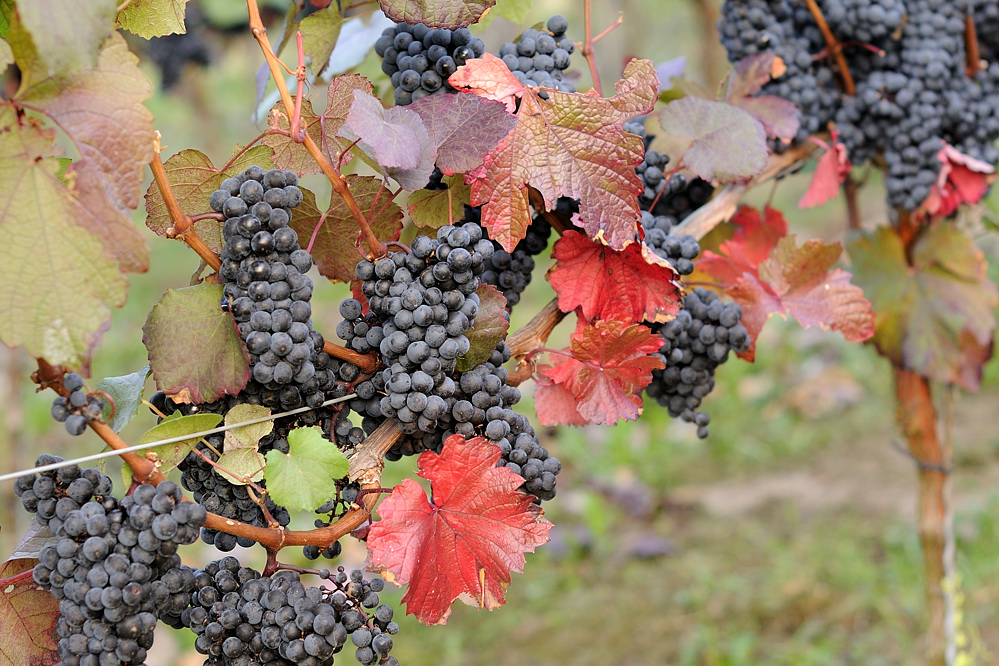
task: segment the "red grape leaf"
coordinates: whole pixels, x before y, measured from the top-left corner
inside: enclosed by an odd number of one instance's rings
[[[151,84],[137,66],[138,59],[130,53],[124,39],[116,33],[100,49],[96,64],[92,67],[53,77],[28,76],[16,99],[51,119],[70,139],[81,157],[67,168],[66,178],[71,187],[80,189],[79,198],[92,213],[75,219],[101,239],[108,254],[127,272],[144,272],[148,267],[148,248],[140,230],[134,226],[129,209],[138,207],[145,164],[152,160],[153,138],[152,115],[142,102],[151,96]]]
[[[125,29],[145,39],[171,34],[186,34],[185,19],[185,7],[188,0],[133,0],[117,13],[115,27]]]
[[[465,334],[470,343],[469,351],[457,361],[457,369],[462,372],[470,370],[478,365],[487,361],[500,341],[506,338],[510,324],[509,315],[506,309],[507,301],[501,292],[492,285],[482,284],[476,292],[479,298],[479,308],[472,325]]]
[[[50,666],[61,663],[57,650],[58,638],[56,634],[56,626],[59,615],[59,601],[48,591],[38,586],[30,576],[9,583],[5,580],[31,570],[38,561],[33,559],[18,559],[5,562],[0,566],[0,628],[0,663],[12,666]]]
[[[769,257],[772,250],[788,232],[787,222],[779,210],[766,206],[762,218],[758,209],[748,206],[742,206],[737,211],[731,221],[737,228],[732,237],[721,243],[719,250],[721,256],[706,249],[696,263],[698,269],[708,273],[727,287],[732,286],[745,271],[755,273],[757,266]]]
[[[641,139],[622,130],[622,123],[634,116],[649,112],[655,103],[658,84],[652,62],[645,60],[632,60],[625,69],[624,78],[617,82],[615,97],[601,98],[593,91],[578,95],[547,89],[548,101],[541,100],[531,89],[526,89],[517,112],[518,124],[486,158],[481,172],[472,184],[472,205],[482,205],[482,222],[490,236],[510,252],[525,235],[531,219],[527,187],[532,186],[543,195],[546,209],[552,209],[560,195],[580,199],[580,215],[588,235],[620,250],[635,238],[639,214],[637,196],[641,191],[641,184],[633,169],[642,161],[643,147]],[[475,85],[475,76],[470,76],[468,84]]]
[[[437,152],[435,146],[418,114],[404,107],[391,107],[386,109],[378,98],[359,89],[354,89],[353,94],[354,100],[344,126],[340,127],[340,134],[349,138],[360,138],[358,148],[376,160],[386,175],[395,179],[404,189],[411,190],[419,189],[426,185],[433,170]]]
[[[212,192],[220,187],[223,180],[234,176],[255,164],[266,170],[275,166],[271,159],[273,151],[270,147],[257,145],[239,154],[220,170],[216,168],[205,154],[193,149],[186,149],[170,157],[164,164],[168,180],[181,211],[189,216],[210,212],[209,199]],[[166,236],[173,223],[158,186],[152,181],[146,194],[147,227],[160,236]],[[194,229],[213,251],[219,252],[223,245],[221,221],[205,218],[194,223]]]
[[[765,131],[761,123],[744,110],[729,104],[688,96],[671,102],[659,113],[659,121],[662,128],[669,136],[670,147],[669,154],[682,154],[683,165],[705,180],[728,182],[743,180],[755,175],[765,166],[768,154]]]
[[[459,67],[448,79],[449,84],[457,89],[470,93],[487,100],[502,102],[510,113],[514,113],[516,109],[516,99],[524,93],[526,86],[515,78],[501,59],[489,53],[484,53],[482,57],[471,60]]]
[[[650,251],[644,243],[632,243],[619,251],[593,241],[580,232],[566,231],[554,246],[552,255],[557,262],[548,273],[547,278],[558,295],[559,308],[565,313],[581,307],[585,319],[616,319],[632,322],[665,322],[679,311],[680,289],[674,281],[679,276],[668,263]]]
[[[334,78],[328,88],[326,109],[320,117],[315,114],[310,101],[303,100],[301,111],[301,123],[315,143],[322,148],[327,159],[335,166],[349,163],[354,156],[360,155],[370,166],[377,169],[377,163],[358,149],[341,159],[343,152],[351,148],[353,140],[337,135],[349,114],[354,98],[353,91],[357,89],[372,94],[373,87],[369,80],[358,74],[346,74]],[[322,173],[320,168],[303,143],[295,141],[289,136],[274,134],[263,137],[261,143],[274,149],[273,161],[279,168],[292,170],[300,175]],[[290,132],[290,124],[282,102],[277,102],[269,114],[269,128]]]
[[[798,208],[806,208],[821,205],[833,198],[839,193],[840,186],[846,179],[851,170],[851,165],[844,145],[838,141],[838,133],[834,128],[831,133],[831,141],[829,145],[813,137],[811,140],[815,141],[825,148],[825,152],[817,163],[815,171],[808,187],[798,204]]]
[[[220,305],[223,295],[222,285],[204,284],[176,290],[169,289],[152,309],[143,328],[143,342],[147,349],[150,367],[158,389],[173,397],[175,401],[199,404],[214,401],[227,394],[235,395],[245,386],[249,376],[249,357],[231,313],[222,310]]]
[[[9,346],[22,345],[31,356],[88,373],[90,355],[110,323],[111,308],[124,305],[127,283],[116,264],[107,254],[102,241],[76,221],[92,214],[59,177],[63,165],[51,156],[56,149],[51,130],[40,129],[36,120],[20,117],[12,105],[0,104],[0,225],[6,249],[0,268],[0,279],[6,287],[0,293],[0,339]]]
[[[913,247],[911,264],[907,258],[901,238],[890,228],[881,228],[851,243],[849,250],[858,283],[863,285],[877,315],[873,340],[880,353],[901,367],[919,372],[938,382],[958,384],[970,390],[978,390],[981,381],[982,365],[990,356],[995,323],[993,310],[999,302],[999,293],[988,277],[982,252],[976,248],[972,239],[947,222],[940,222],[924,231]]]
[[[575,395],[562,385],[552,381],[544,374],[552,367],[547,365],[539,365],[536,372],[535,408],[540,423],[545,426],[568,425],[585,425],[589,422],[577,410],[577,399]]]
[[[354,269],[365,253],[358,249],[362,236],[356,221],[343,199],[334,193],[329,209],[323,214],[316,208],[314,195],[306,195],[306,199],[300,207],[294,210],[291,226],[299,235],[299,243],[304,248],[309,248],[320,273],[332,281],[355,281]],[[376,236],[383,241],[398,239],[402,226],[402,212],[382,180],[376,177],[351,174],[345,177],[348,187]]]
[[[466,441],[459,434],[445,440],[441,454],[426,451],[419,457],[420,476],[431,482],[433,504],[427,501],[426,493],[414,479],[405,479],[377,508],[382,519],[373,524],[368,534],[369,568],[378,571],[397,584],[410,586],[402,599],[410,612],[426,625],[446,623],[452,602],[462,594],[471,595],[480,606],[491,610],[505,603],[504,594],[511,581],[511,571],[522,572],[525,561],[524,554],[547,542],[552,525],[533,502],[533,496],[517,491],[524,479],[505,468],[495,466],[501,454],[500,448],[480,437]]]
[[[761,123],[769,136],[789,142],[796,136],[800,126],[800,111],[796,105],[789,101],[772,95],[759,95],[761,88],[773,78],[780,76],[784,70],[782,61],[771,52],[746,57],[739,61],[734,71],[727,79],[723,101],[734,105],[746,111]]]
[[[379,0],[382,11],[391,19],[397,23],[404,22],[411,24],[423,23],[433,28],[460,28],[478,22],[489,8],[496,4],[496,0]]]
[[[937,155],[941,163],[941,168],[929,195],[921,207],[932,215],[947,216],[953,213],[962,203],[977,203],[987,192],[990,184],[995,178],[995,170],[994,166],[963,154],[945,142]]]
[[[472,95],[431,95],[415,101],[408,108],[421,117],[432,141],[437,147],[436,165],[447,175],[474,171],[482,164],[485,157],[513,128],[517,122],[515,117],[506,112],[503,105]]]
[[[419,189],[411,193],[408,200],[408,210],[414,225],[419,227],[433,229],[461,220],[464,216],[464,205],[469,204],[471,190],[461,175],[445,176],[443,182],[448,185],[448,189],[438,190]]]
[[[588,422],[614,426],[619,419],[634,420],[642,411],[641,391],[652,381],[652,370],[664,368],[662,360],[654,355],[662,345],[662,340],[645,326],[614,320],[601,320],[584,325],[571,336],[571,343],[568,349],[553,355],[554,367],[545,370],[542,376],[566,389],[576,398],[578,414]]]
[[[767,319],[774,314],[791,315],[806,327],[817,326],[839,331],[850,343],[869,339],[874,333],[874,315],[862,289],[850,283],[851,274],[839,269],[830,269],[842,252],[840,244],[828,245],[816,240],[808,240],[799,248],[794,234],[780,240],[767,260],[761,263],[755,273],[746,272],[725,292],[743,307],[743,322],[754,344],[744,355],[752,360],[755,350],[755,341]]]

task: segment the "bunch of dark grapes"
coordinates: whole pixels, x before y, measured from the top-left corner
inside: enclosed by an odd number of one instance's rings
[[[275,169],[266,172],[258,166],[251,166],[237,177],[226,179],[210,198],[211,207],[227,216],[222,229],[225,243],[221,253],[220,277],[225,281],[224,294],[250,355],[252,380],[243,391],[249,394],[258,394],[261,404],[288,410],[303,406],[318,407],[335,387],[337,367],[323,350],[324,339],[311,325],[313,282],[306,274],[313,264],[310,255],[299,246],[297,233],[289,225],[292,209],[302,202],[303,196],[294,173]]]
[[[563,15],[555,15],[547,21],[547,31],[530,28],[524,31],[516,43],[512,42],[503,43],[498,54],[514,76],[523,84],[533,87],[550,88],[565,92],[575,92],[575,86],[570,82],[563,79],[563,71],[569,67],[571,54],[576,46],[565,34],[569,24]]]
[[[181,615],[189,605],[195,582],[194,571],[181,565],[177,546],[194,543],[207,515],[202,507],[182,501],[181,489],[167,480],[156,487],[143,483],[119,503],[111,494],[111,479],[91,469],[81,471],[78,466],[66,466],[57,471],[20,479],[15,487],[27,509],[34,508],[58,540],[43,546],[33,573],[34,581],[59,599],[60,615],[56,627],[59,640],[58,648],[63,666],[94,666],[144,664],[147,650],[152,646],[155,626],[159,620],[179,628]],[[59,461],[51,456],[41,456],[35,466]]]
[[[429,95],[456,91],[447,81],[450,75],[469,60],[481,57],[485,50],[483,42],[473,36],[468,28],[452,30],[444,28],[430,28],[423,24],[400,23],[386,29],[375,43],[375,52],[383,59],[382,71],[391,77],[392,84],[395,89],[395,105],[404,106]]]
[[[741,323],[742,311],[738,304],[722,302],[716,293],[698,287],[686,295],[682,309],[674,319],[662,325],[659,332],[664,342],[659,352],[667,366],[662,370],[654,370],[652,383],[646,388],[647,394],[668,410],[671,416],[697,425],[697,436],[707,438],[710,416],[697,408],[714,387],[714,374],[717,367],[728,359],[730,352],[742,353],[750,347],[750,340],[747,330]]]
[[[671,235],[671,230],[677,223],[673,216],[654,216],[647,211],[643,211],[640,219],[645,235],[645,244],[657,255],[669,261],[680,275],[690,275],[694,270],[693,260],[700,254],[700,247],[696,238],[690,234]]]
[[[69,397],[57,396],[53,402],[51,409],[51,415],[57,422],[63,422],[68,433],[74,436],[80,435],[85,431],[88,422],[100,420],[104,406],[104,399],[99,395],[89,395],[83,391],[85,381],[78,373],[67,373],[63,381],[65,387],[70,393]]]
[[[494,251],[480,278],[480,283],[493,285],[502,292],[507,301],[507,307],[510,308],[519,303],[521,296],[531,281],[536,264],[533,257],[542,253],[547,249],[552,227],[542,214],[537,214],[533,219],[526,232],[525,237],[518,242],[512,253],[505,252],[499,244],[493,241]],[[481,217],[481,207],[471,207],[466,205],[464,219],[479,225]],[[484,237],[487,232],[483,229]]]
[[[226,557],[195,573],[196,587],[190,608],[182,614],[181,621],[197,635],[195,648],[206,657],[204,666],[233,666],[247,664],[308,664],[314,666],[330,666],[350,640],[357,661],[364,665],[398,666],[398,661],[389,655],[398,626],[393,620],[393,608],[379,603],[378,595],[384,584],[380,578],[366,581],[359,569],[346,574],[341,566],[337,573],[321,572],[332,587],[305,587],[297,572],[279,571],[268,578],[249,568],[242,567],[234,557]]]

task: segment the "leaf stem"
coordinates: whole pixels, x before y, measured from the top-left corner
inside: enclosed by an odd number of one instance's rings
[[[821,10],[815,0],[804,0],[827,44],[831,54],[836,61],[842,81],[845,94],[853,97],[856,93],[855,84],[843,53],[842,45],[832,32]]]
[[[552,331],[567,315],[559,309],[556,297],[548,303],[533,317],[529,323],[508,337],[507,343],[511,350],[511,356],[519,359],[517,367],[509,374],[508,385],[517,386],[532,376],[534,371],[533,361],[527,357],[534,349],[544,347]]]
[[[967,6],[967,10],[965,20],[966,65],[966,72],[968,77],[974,77],[975,74],[982,69],[984,65],[981,59],[979,43],[972,8],[970,1]]]
[[[4,578],[0,578],[0,588],[3,588],[9,585],[28,578],[31,578],[33,574],[33,568],[10,577]]]
[[[379,257],[386,255],[385,247],[377,238],[349,189],[345,179],[330,163],[321,150],[306,131],[302,139],[303,144],[330,182],[335,192],[342,198],[355,219],[364,235],[372,255]],[[274,53],[261,18],[257,0],[247,0],[251,32],[258,43],[266,60],[288,116],[293,119],[295,106],[281,72],[281,68],[287,69]]]
[[[593,44],[595,40],[592,37],[592,23],[591,0],[583,0],[584,10],[584,17],[585,35],[584,42],[580,45],[580,49],[588,64],[593,82],[593,89],[602,97],[602,88],[598,71],[594,55],[594,49]]]
[[[296,36],[298,59],[298,67],[295,73],[297,80],[297,85],[294,110],[290,123],[290,128],[293,140],[297,142],[301,142],[305,135],[305,130],[301,126],[301,105],[304,91],[304,87],[306,76],[304,63],[305,59],[303,41],[303,37],[301,31],[297,31]]]
[[[601,39],[623,23],[623,13],[619,13],[617,20],[597,35],[592,38],[591,43],[595,44]]]
[[[324,342],[324,351],[331,356],[352,363],[368,373],[374,372],[379,367],[379,361],[376,354],[362,354],[327,340]]]

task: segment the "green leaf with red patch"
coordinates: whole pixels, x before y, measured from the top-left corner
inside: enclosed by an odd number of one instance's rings
[[[299,242],[303,248],[311,247],[310,251],[320,273],[330,280],[348,282],[356,279],[353,270],[366,253],[360,250],[362,236],[356,221],[343,199],[334,193],[330,206],[325,213],[320,213],[315,207],[314,195],[295,211],[290,225],[299,235]],[[398,240],[402,225],[402,211],[393,200],[390,192],[378,177],[353,175],[346,176],[347,184],[353,196],[376,236],[384,241]]]
[[[558,296],[559,308],[565,313],[580,307],[586,319],[616,319],[632,322],[665,322],[679,311],[680,289],[676,283],[677,273],[668,263],[650,251],[644,243],[632,243],[620,251],[591,240],[580,232],[566,231],[554,246],[552,255],[556,263],[546,276]]]
[[[198,404],[215,401],[227,394],[234,395],[243,389],[249,377],[249,357],[231,313],[220,308],[223,290],[221,285],[202,284],[191,287],[167,291],[151,311],[143,328],[143,342],[147,349],[151,371],[158,388],[169,395],[177,402]]]
[[[431,482],[433,504],[429,503],[425,492],[414,479],[405,479],[377,508],[381,519],[372,525],[368,534],[369,569],[382,571],[387,580],[409,586],[402,600],[410,613],[426,625],[446,623],[452,602],[460,596],[469,595],[480,608],[494,609],[505,603],[505,592],[511,582],[511,571],[522,572],[525,561],[524,554],[547,542],[552,524],[544,518],[532,495],[517,491],[524,479],[505,467],[495,467],[501,455],[500,448],[480,437],[466,441],[458,434],[445,440],[441,454],[425,451],[418,460],[419,475]]]
[[[469,351],[457,360],[457,369],[462,372],[470,370],[478,365],[487,361],[500,341],[506,338],[510,324],[509,315],[506,309],[507,301],[501,292],[492,285],[483,284],[475,291],[479,298],[478,311],[471,326],[465,334],[470,343]]]
[[[580,326],[571,337],[570,348],[551,354],[553,366],[542,371],[535,398],[543,405],[548,404],[555,408],[549,413],[537,412],[542,423],[554,425],[549,419],[568,414],[572,406],[586,422],[613,425],[620,419],[635,420],[642,411],[641,391],[652,381],[652,370],[664,368],[661,358],[653,356],[662,346],[662,340],[645,326],[614,320],[603,320],[584,324],[581,319]],[[565,423],[578,423],[578,421],[561,421]]]
[[[496,0],[378,0],[382,10],[390,19],[398,23],[405,22],[411,24],[424,23],[430,27],[455,29],[467,26],[480,20],[488,9],[496,4]]]
[[[874,342],[880,353],[900,367],[918,372],[937,382],[955,383],[971,390],[979,390],[983,364],[991,357],[995,322],[993,310],[999,303],[999,292],[987,276],[983,256],[971,239],[948,222],[939,222],[922,233],[913,246],[911,263],[907,258],[902,241],[891,228],[881,228],[850,244],[849,250],[858,282],[863,285],[877,315]]]
[[[520,85],[523,95],[517,114],[518,123],[487,157],[472,186],[472,205],[482,205],[482,225],[509,253],[524,236],[531,221],[527,187],[534,187],[543,195],[545,208],[552,209],[560,196],[580,199],[580,221],[590,238],[601,239],[610,246],[620,250],[635,238],[639,214],[637,198],[642,186],[634,171],[644,155],[642,140],[622,130],[624,121],[650,111],[655,103],[658,82],[651,61],[631,60],[616,87],[616,96],[602,99],[594,91],[576,95],[547,89],[548,101],[541,100],[536,93],[518,83],[498,58],[471,60],[450,78],[452,84],[474,88],[485,82],[505,81],[509,86]]]
[[[59,601],[48,591],[37,585],[29,574],[37,561],[33,559],[18,559],[5,562],[0,566],[0,628],[0,663],[19,666],[51,666],[61,663],[57,650],[58,641],[56,626],[59,615]]]
[[[408,201],[408,211],[414,225],[422,228],[435,229],[460,221],[464,218],[464,205],[470,203],[471,187],[464,183],[464,178],[460,175],[446,176],[442,181],[449,186],[441,190],[433,190],[421,189],[410,193]]]

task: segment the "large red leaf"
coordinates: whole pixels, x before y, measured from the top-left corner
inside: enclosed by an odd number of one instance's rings
[[[976,203],[987,193],[989,184],[995,179],[995,170],[994,166],[963,154],[945,142],[938,154],[941,166],[937,179],[922,207],[932,215],[947,216],[953,213],[962,203]]]
[[[525,235],[531,219],[527,187],[535,187],[543,196],[546,208],[551,209],[562,195],[580,200],[580,217],[590,238],[601,238],[611,247],[622,248],[634,239],[639,212],[636,199],[642,188],[634,170],[644,157],[641,139],[623,131],[622,125],[627,119],[649,112],[655,103],[658,83],[651,61],[634,59],[626,67],[623,78],[616,83],[616,96],[602,99],[593,91],[578,95],[546,89],[548,101],[541,100],[534,91],[517,82],[508,71],[501,72],[495,58],[476,59],[460,68],[450,79],[452,85],[480,94],[483,87],[488,98],[502,99],[497,89],[508,95],[521,91],[523,95],[517,113],[518,123],[489,155],[472,186],[472,205],[482,205],[482,222],[491,237],[510,252]]]
[[[541,398],[540,403],[558,406],[559,411],[544,417],[559,418],[558,414],[565,414],[566,390],[577,400],[576,412],[588,422],[613,426],[619,419],[634,420],[642,411],[641,391],[652,381],[651,371],[665,367],[661,359],[650,354],[657,353],[663,341],[645,326],[614,320],[607,320],[584,324],[572,335],[570,348],[552,355],[553,367],[542,371],[542,376],[564,390],[558,391],[542,382],[538,388]],[[579,422],[566,419],[558,422],[573,423]]]
[[[581,233],[568,230],[556,243],[552,251],[557,263],[549,272],[547,277],[558,295],[560,309],[566,313],[580,307],[586,319],[616,319],[632,322],[664,322],[676,313],[681,295],[675,280],[678,274],[667,262],[648,250],[644,243],[633,243],[618,251],[591,240]]]
[[[704,251],[697,263],[698,268],[712,275],[724,284],[730,286],[746,271],[755,272],[757,266],[766,259],[779,240],[787,234],[787,223],[780,211],[767,206],[762,217],[757,209],[742,205],[733,217],[731,221],[737,228],[732,238],[722,243],[719,248],[720,255],[708,250]]]
[[[480,607],[493,609],[505,603],[504,594],[511,581],[511,571],[522,572],[525,561],[524,554],[547,542],[551,524],[533,502],[533,497],[517,491],[524,479],[505,468],[496,466],[501,450],[481,437],[466,441],[458,434],[445,440],[441,454],[426,451],[419,457],[420,475],[431,482],[434,503],[429,503],[423,489],[412,479],[405,479],[377,508],[382,519],[372,525],[367,538],[370,566],[398,584],[408,584],[408,589],[402,600],[410,613],[426,624],[444,624],[449,616],[451,603],[461,595],[471,595]]]
[[[0,566],[0,644],[0,663],[21,666],[47,666],[60,662],[57,652],[57,640],[55,627],[59,614],[59,603],[50,592],[39,587],[28,574],[38,561],[33,559],[19,559],[5,562]]]

